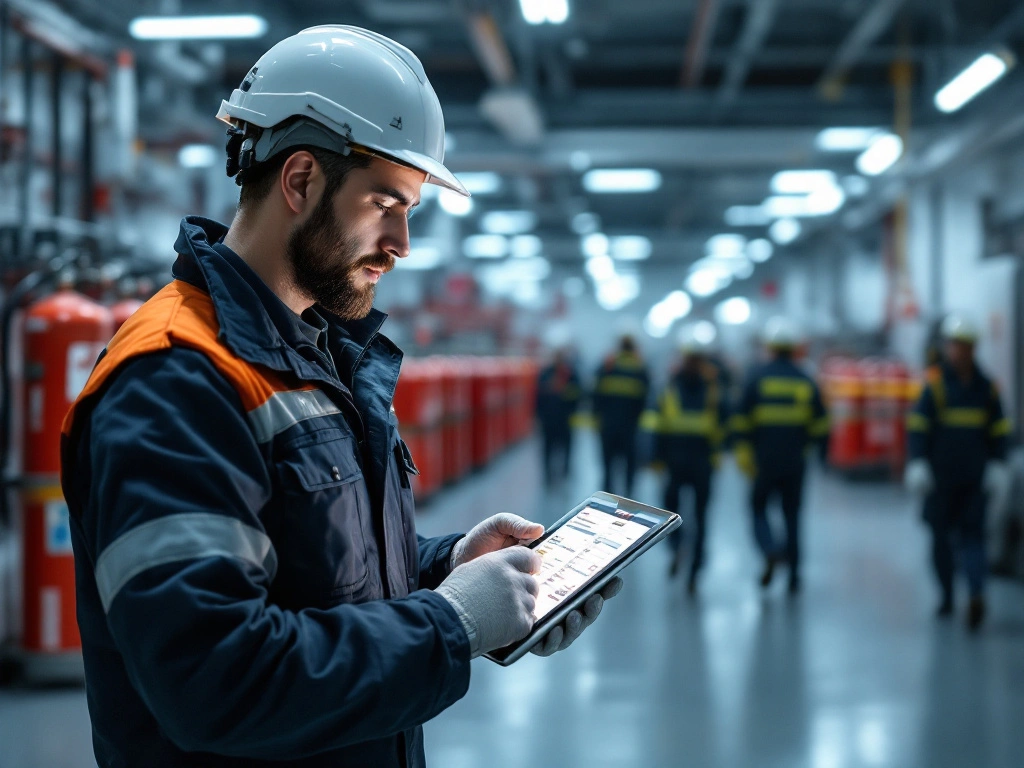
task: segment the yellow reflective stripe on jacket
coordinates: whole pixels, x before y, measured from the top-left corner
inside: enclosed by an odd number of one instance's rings
[[[813,396],[813,388],[810,382],[800,378],[766,377],[760,381],[759,387],[761,396],[768,398],[788,398],[800,403],[810,402]]]
[[[990,429],[990,436],[994,438],[1002,437],[1010,434],[1012,427],[1010,420],[1008,418],[1004,417],[994,423]]]
[[[920,413],[912,412],[907,415],[907,430],[914,432],[930,432],[931,426],[930,420]]]
[[[643,381],[629,376],[606,375],[600,378],[596,392],[601,395],[641,398],[646,397],[646,388]]]
[[[986,409],[974,407],[963,407],[951,408],[947,407],[941,412],[940,421],[945,426],[953,428],[984,428],[989,420],[989,415]]]
[[[809,432],[812,437],[823,437],[829,434],[830,426],[830,418],[826,415],[815,420],[810,427]]]
[[[705,437],[714,440],[717,429],[717,398],[713,390],[709,389],[705,398],[706,406],[700,410],[686,410],[682,408],[675,387],[670,385],[663,393],[659,401],[660,410],[658,414],[658,430],[661,434],[692,435]]]
[[[657,411],[651,410],[646,410],[641,414],[640,423],[640,428],[645,431],[650,432],[656,432],[660,431],[661,417]]]
[[[798,426],[807,427],[812,417],[812,412],[810,406],[806,404],[796,405],[759,405],[754,409],[753,418],[753,424],[758,427],[769,426]]]

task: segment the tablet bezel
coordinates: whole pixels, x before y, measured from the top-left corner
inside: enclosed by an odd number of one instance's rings
[[[681,518],[677,514],[605,492],[597,492],[588,497],[546,530],[542,536],[527,546],[532,549],[537,547],[585,508],[596,503],[601,506],[612,507],[627,513],[642,513],[660,518],[660,522],[647,534],[632,545],[604,568],[593,581],[589,582],[568,598],[542,621],[538,622],[524,639],[483,655],[488,659],[506,667],[523,656],[556,625],[562,622],[571,611],[580,607],[591,596],[602,589],[624,568],[682,524]]]

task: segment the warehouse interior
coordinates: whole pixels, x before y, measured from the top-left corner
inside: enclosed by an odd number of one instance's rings
[[[670,573],[675,555],[666,541],[623,571],[624,588],[570,649],[504,667],[476,658],[466,696],[424,724],[428,766],[677,766],[833,768],[1020,766],[1024,760],[1024,431],[1024,4],[1011,0],[299,0],[286,3],[173,0],[0,0],[0,762],[0,768],[91,768],[98,766],[76,623],[71,537],[59,479],[62,422],[114,332],[170,281],[182,217],[199,216],[229,225],[239,209],[239,186],[225,172],[227,135],[217,111],[277,41],[319,25],[353,25],[389,37],[418,56],[444,112],[444,164],[472,196],[427,183],[408,225],[409,250],[379,282],[374,306],[389,315],[381,331],[405,353],[392,408],[415,465],[416,529],[425,537],[468,531],[490,515],[508,511],[549,527],[603,485],[599,381],[625,336],[633,340],[649,376],[648,409],[696,347],[720,366],[723,401],[732,408],[766,359],[766,329],[781,317],[797,336],[798,366],[821,391],[831,430],[807,465],[801,523],[803,569],[799,589],[759,585],[763,563],[751,514],[751,481],[726,436],[711,483],[703,572],[694,588]],[[988,578],[984,624],[965,626],[968,594],[958,581],[954,616],[939,619],[930,530],[906,470],[915,460],[911,432],[952,316],[971,326],[970,344],[1006,415],[1004,493],[987,495],[983,537]],[[571,364],[581,393],[570,419],[566,478],[551,481],[538,409],[546,371],[555,357]],[[661,508],[669,475],[639,433],[631,498]],[[694,515],[686,497],[679,510],[690,542]],[[71,574],[61,594],[46,569]]]

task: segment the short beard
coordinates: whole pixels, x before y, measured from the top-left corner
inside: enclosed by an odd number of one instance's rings
[[[308,220],[290,235],[287,247],[287,255],[296,287],[329,312],[346,321],[364,318],[371,312],[377,286],[371,284],[364,288],[356,288],[355,278],[365,266],[388,271],[394,266],[394,260],[385,253],[361,257],[353,237],[346,233],[334,213],[332,199],[325,195],[319,202]]]

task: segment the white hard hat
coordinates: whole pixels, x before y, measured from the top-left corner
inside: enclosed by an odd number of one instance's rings
[[[947,341],[958,341],[973,344],[977,342],[979,337],[979,332],[977,327],[971,319],[962,314],[954,312],[946,316],[941,325],[941,334],[943,339]]]
[[[767,320],[762,333],[762,341],[766,346],[777,349],[783,349],[797,347],[802,341],[802,334],[797,324],[786,317],[777,316]]]
[[[714,340],[714,327],[709,324],[686,324],[681,327],[677,336],[677,342],[681,353],[685,355],[695,355],[706,354],[711,351]],[[709,325],[711,332],[708,331]]]
[[[379,34],[353,26],[332,25],[309,28],[276,44],[259,59],[230,99],[222,102],[216,118],[237,127],[244,123],[264,129],[252,148],[254,161],[261,162],[289,146],[308,145],[343,153],[347,144],[356,144],[427,173],[427,181],[469,197],[467,190],[443,164],[445,135],[441,105],[417,57],[405,47]]]

